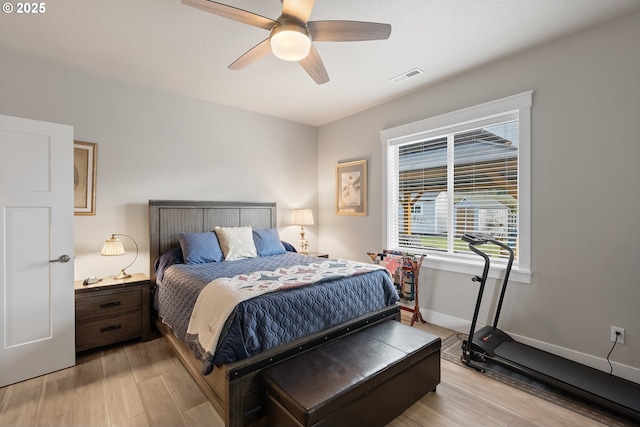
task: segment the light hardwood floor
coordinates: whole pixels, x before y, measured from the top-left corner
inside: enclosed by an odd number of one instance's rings
[[[133,342],[81,354],[74,367],[6,387],[0,388],[0,427],[39,426],[89,427],[94,426],[134,427],[157,426],[201,426],[222,427],[223,422],[182,366],[165,340],[160,337],[145,343]],[[542,426],[603,426],[601,424],[531,395],[495,381],[467,368],[442,360],[442,380],[435,393],[429,393],[386,427],[451,426],[502,426],[519,427]],[[445,338],[454,332],[437,326],[420,324],[415,326]]]

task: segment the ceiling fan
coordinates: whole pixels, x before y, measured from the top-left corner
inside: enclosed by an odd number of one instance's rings
[[[269,37],[259,43],[241,56],[227,68],[234,70],[241,69],[272,53],[278,58],[289,61],[298,61],[311,78],[318,84],[324,84],[330,80],[321,58],[311,42],[336,42],[382,40],[390,38],[391,28],[390,24],[355,21],[338,20],[318,21],[308,21],[314,5],[315,0],[282,0],[282,15],[274,20],[234,7],[210,0],[181,0],[184,4],[230,19],[270,31]]]

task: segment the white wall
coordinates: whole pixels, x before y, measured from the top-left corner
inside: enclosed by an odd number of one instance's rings
[[[367,251],[384,249],[381,196],[384,186],[380,178],[383,169],[380,130],[419,120],[529,90],[535,91],[532,115],[532,281],[530,285],[512,283],[503,308],[502,327],[528,341],[608,370],[605,358],[611,346],[609,329],[612,325],[626,328],[626,343],[617,347],[611,359],[617,362],[614,373],[640,381],[640,229],[638,225],[640,166],[640,15],[636,14],[467,72],[416,93],[319,128],[318,171],[320,249],[334,256],[368,260]],[[421,305],[429,319],[465,330],[472,315],[477,288],[467,275],[427,269],[421,275]],[[335,216],[335,163],[366,158],[369,163],[369,213],[367,217]],[[479,321],[487,322],[488,303]]]
[[[317,208],[317,128],[114,81],[63,68],[52,63],[0,52],[0,114],[74,125],[76,140],[98,143],[97,201],[96,216],[75,216],[75,278],[79,279],[92,275],[102,277],[115,274],[133,259],[133,252],[120,257],[101,257],[99,253],[103,242],[112,233],[124,233],[134,237],[141,249],[140,257],[128,272],[149,272],[148,199],[179,199],[277,202],[279,230],[282,238],[297,246],[300,228],[288,225],[291,209],[301,207]],[[317,249],[316,227],[308,226],[307,237],[313,250]],[[133,244],[124,238],[125,248],[133,250]]]

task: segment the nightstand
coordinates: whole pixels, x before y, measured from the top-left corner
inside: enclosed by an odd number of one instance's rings
[[[83,286],[83,281],[74,281],[75,295],[76,352],[139,337],[144,341],[150,339],[150,279],[146,274],[133,274],[131,278],[118,280],[111,278],[106,278],[92,285]]]
[[[313,252],[308,252],[303,254],[316,257],[325,258],[329,258],[329,255],[325,253]]]

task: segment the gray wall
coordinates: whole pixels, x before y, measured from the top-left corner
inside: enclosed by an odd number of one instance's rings
[[[430,117],[529,90],[535,91],[532,115],[532,284],[512,283],[502,314],[502,327],[529,342],[607,370],[606,356],[611,346],[610,329],[612,325],[626,328],[626,343],[616,348],[612,359],[628,367],[617,365],[614,373],[640,380],[640,229],[638,225],[640,168],[640,16],[636,14],[478,68],[408,96],[319,128],[318,176],[320,237],[320,248],[334,256],[368,260],[367,251],[382,249],[384,244],[381,195],[385,185],[380,178],[383,169],[380,130]],[[477,288],[467,275],[427,269],[422,271],[421,305],[428,319],[465,331],[472,313]],[[366,158],[369,163],[369,213],[367,217],[335,216],[335,163]],[[487,309],[483,309],[480,322],[488,322]],[[488,289],[489,297],[495,296],[494,289]]]
[[[277,201],[281,237],[297,245],[300,228],[288,225],[291,209],[301,207],[317,208],[317,128],[106,79],[63,68],[52,63],[0,52],[0,114],[74,125],[76,140],[98,143],[97,203],[96,216],[75,216],[75,279],[94,275],[100,277],[115,274],[134,259],[132,252],[120,257],[100,257],[99,252],[105,239],[115,232],[131,235],[140,246],[141,255],[128,272],[148,272],[148,199],[168,199]],[[308,227],[307,234],[312,250],[317,249],[316,227]],[[123,238],[124,247],[133,250],[133,244]]]

